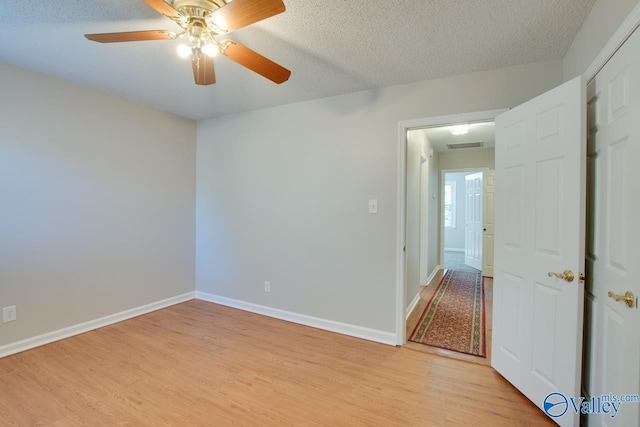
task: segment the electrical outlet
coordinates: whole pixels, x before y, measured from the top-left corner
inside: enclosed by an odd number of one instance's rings
[[[378,212],[378,203],[377,199],[370,199],[369,202],[369,213],[373,214],[377,214]]]
[[[3,310],[3,323],[5,323],[17,320],[17,312],[15,304],[14,306],[4,307]]]
[[[264,292],[266,293],[270,293],[271,291],[271,286],[270,281],[265,281],[264,286]]]

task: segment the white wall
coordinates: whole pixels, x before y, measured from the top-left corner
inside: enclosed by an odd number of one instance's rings
[[[440,200],[439,196],[440,180],[439,153],[434,152],[432,158],[428,158],[427,164],[428,166],[428,188],[426,189],[427,205],[427,233],[428,237],[427,250],[427,262],[426,267],[421,263],[421,284],[427,285],[429,276],[440,266],[439,261],[439,246],[438,246],[440,230]]]
[[[476,168],[480,169],[484,168],[495,169],[495,149],[485,149],[477,150],[471,149],[469,150],[464,150],[452,151],[440,153],[440,170],[457,169],[467,169]]]
[[[431,195],[437,195],[438,189],[438,158],[435,152],[431,158],[432,146],[422,130],[409,130],[407,134],[407,179],[406,266],[407,276],[406,303],[409,308],[413,300],[422,291],[420,285],[426,285],[431,274],[437,267],[437,247],[436,243],[438,239],[438,197],[432,198]]]
[[[573,41],[563,60],[564,80],[567,81],[579,75],[583,74],[634,7],[640,3],[638,0],[596,0],[590,13],[585,20],[580,30]]]
[[[392,87],[294,104],[202,121],[198,125],[197,184],[197,258],[196,287],[198,291],[384,332],[395,333],[398,122],[403,120],[512,107],[562,83],[561,61],[552,61]],[[373,216],[367,212],[367,200],[378,198],[380,212]],[[271,294],[263,291],[265,279],[271,281]]]
[[[195,122],[96,91],[12,66],[0,63],[0,249],[0,306],[17,305],[18,321],[0,325],[0,346],[188,292],[194,289],[195,255]]]
[[[407,149],[406,160],[407,182],[406,257],[407,286],[406,291],[406,301],[407,305],[411,304],[415,297],[421,290],[420,285],[422,249],[421,244],[421,232],[424,231],[421,217],[422,211],[421,203],[422,199],[421,194],[423,190],[421,169],[423,165],[422,162],[425,152],[428,152],[427,143],[422,132],[410,131],[407,134]]]

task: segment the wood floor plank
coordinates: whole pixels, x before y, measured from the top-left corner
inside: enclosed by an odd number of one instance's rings
[[[153,426],[445,426],[460,425],[525,426],[555,425],[490,367],[353,338],[200,301],[194,300],[15,355],[0,360],[0,424],[11,426],[98,426],[102,425]]]

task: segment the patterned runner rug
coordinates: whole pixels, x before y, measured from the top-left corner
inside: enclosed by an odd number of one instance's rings
[[[485,325],[484,286],[481,272],[475,272],[450,270],[439,284],[427,305],[416,327],[410,337],[410,341],[482,357],[486,357]]]

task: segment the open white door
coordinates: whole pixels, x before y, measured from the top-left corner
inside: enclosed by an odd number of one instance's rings
[[[478,270],[482,270],[482,180],[482,172],[470,174],[465,176],[465,264]]]
[[[486,277],[493,277],[494,273],[494,208],[495,170],[490,170],[483,173],[483,233],[482,238],[483,242],[482,249],[482,275]]]
[[[579,276],[584,272],[586,128],[585,118],[586,106],[583,78],[579,77],[507,112],[496,118],[495,251],[492,356],[492,366],[557,423],[562,426],[578,426],[580,416],[574,409],[572,398],[579,403],[581,376],[583,308],[584,286]]]

